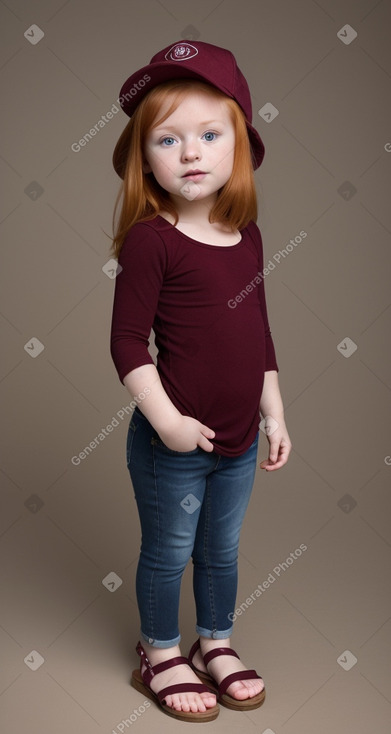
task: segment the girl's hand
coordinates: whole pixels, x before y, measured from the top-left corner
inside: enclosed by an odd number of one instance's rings
[[[214,447],[212,443],[207,439],[215,438],[215,432],[192,417],[180,415],[174,425],[170,425],[167,431],[164,430],[159,433],[161,439],[166,446],[172,450],[182,452],[192,451],[198,446],[208,452],[213,451]]]
[[[292,446],[286,427],[285,422],[281,419],[279,422],[278,427],[269,435],[266,433],[269,444],[269,455],[268,459],[264,460],[260,463],[260,468],[269,471],[273,471],[279,469],[287,462]]]

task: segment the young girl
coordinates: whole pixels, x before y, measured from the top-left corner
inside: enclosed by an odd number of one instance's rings
[[[202,42],[180,41],[155,55],[149,65],[132,75],[122,86],[119,102],[131,119],[117,142],[112,164],[123,181],[113,215],[123,199],[112,248],[121,266],[116,278],[111,331],[111,354],[120,379],[138,404],[130,421],[127,439],[127,461],[140,519],[142,538],[136,581],[136,590],[141,624],[139,644],[140,670],[133,671],[131,685],[159,703],[166,713],[183,720],[210,721],[218,716],[218,703],[239,711],[260,707],[266,695],[263,680],[253,669],[248,671],[230,645],[237,588],[237,562],[240,531],[251,493],[256,467],[260,414],[266,419],[269,456],[260,466],[269,472],[285,465],[291,449],[278,383],[278,368],[268,321],[264,289],[262,239],[256,223],[257,209],[253,172],[262,162],[265,147],[253,125],[249,88],[230,51]],[[186,659],[179,649],[178,607],[182,574],[192,557],[197,639]],[[151,327],[154,332],[158,354],[156,367],[148,349]]]

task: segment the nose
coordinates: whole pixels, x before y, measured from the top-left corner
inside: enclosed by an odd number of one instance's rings
[[[199,145],[196,140],[192,139],[193,140],[184,141],[181,153],[181,157],[184,162],[197,160],[201,160],[201,153]]]

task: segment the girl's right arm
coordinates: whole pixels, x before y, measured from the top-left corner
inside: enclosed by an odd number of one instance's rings
[[[144,392],[145,386],[150,390],[138,407],[157,432],[163,442],[169,448],[176,451],[191,451],[198,446],[206,451],[211,452],[214,448],[212,443],[208,440],[215,436],[215,432],[195,419],[189,416],[183,416],[174,405],[168,396],[162,384],[157,370],[154,364],[145,364],[134,369],[125,376],[123,382],[132,397]]]
[[[140,409],[167,446],[176,451],[190,451],[199,446],[206,451],[212,451],[214,447],[208,439],[215,437],[214,431],[190,416],[183,416],[173,404],[163,386],[152,358],[148,351],[149,338],[157,308],[166,270],[168,266],[166,248],[159,234],[147,224],[139,224],[133,226],[127,236],[120,253],[119,260],[121,270],[116,277],[111,334],[111,353],[120,378],[132,396],[137,396],[148,386],[149,392],[140,403]]]

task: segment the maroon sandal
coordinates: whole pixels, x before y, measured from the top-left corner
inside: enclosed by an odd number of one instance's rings
[[[196,692],[198,693],[207,692],[215,694],[215,690],[202,683],[185,683],[173,685],[164,688],[156,694],[150,687],[151,679],[157,674],[175,666],[183,664],[189,665],[189,661],[186,657],[180,656],[175,657],[161,663],[152,666],[140,642],[137,643],[136,651],[140,656],[140,670],[137,669],[132,672],[131,685],[140,692],[160,705],[164,712],[171,716],[183,720],[192,721],[207,722],[215,719],[219,713],[219,705],[207,709],[205,712],[179,711],[171,707],[166,705],[165,698],[168,695],[185,692]],[[142,675],[141,671],[144,662],[147,667]]]
[[[232,682],[248,679],[263,679],[253,670],[241,671],[228,675],[218,684],[209,673],[206,673],[197,669],[192,662],[196,652],[201,649],[199,639],[193,645],[189,653],[188,659],[192,668],[197,675],[204,683],[212,688],[217,695],[217,699],[219,703],[230,709],[242,711],[254,709],[262,705],[265,699],[265,687],[260,693],[253,697],[242,700],[237,699],[225,693]],[[203,658],[205,666],[214,658],[221,655],[231,655],[239,658],[236,652],[230,648],[215,648],[207,653]]]

